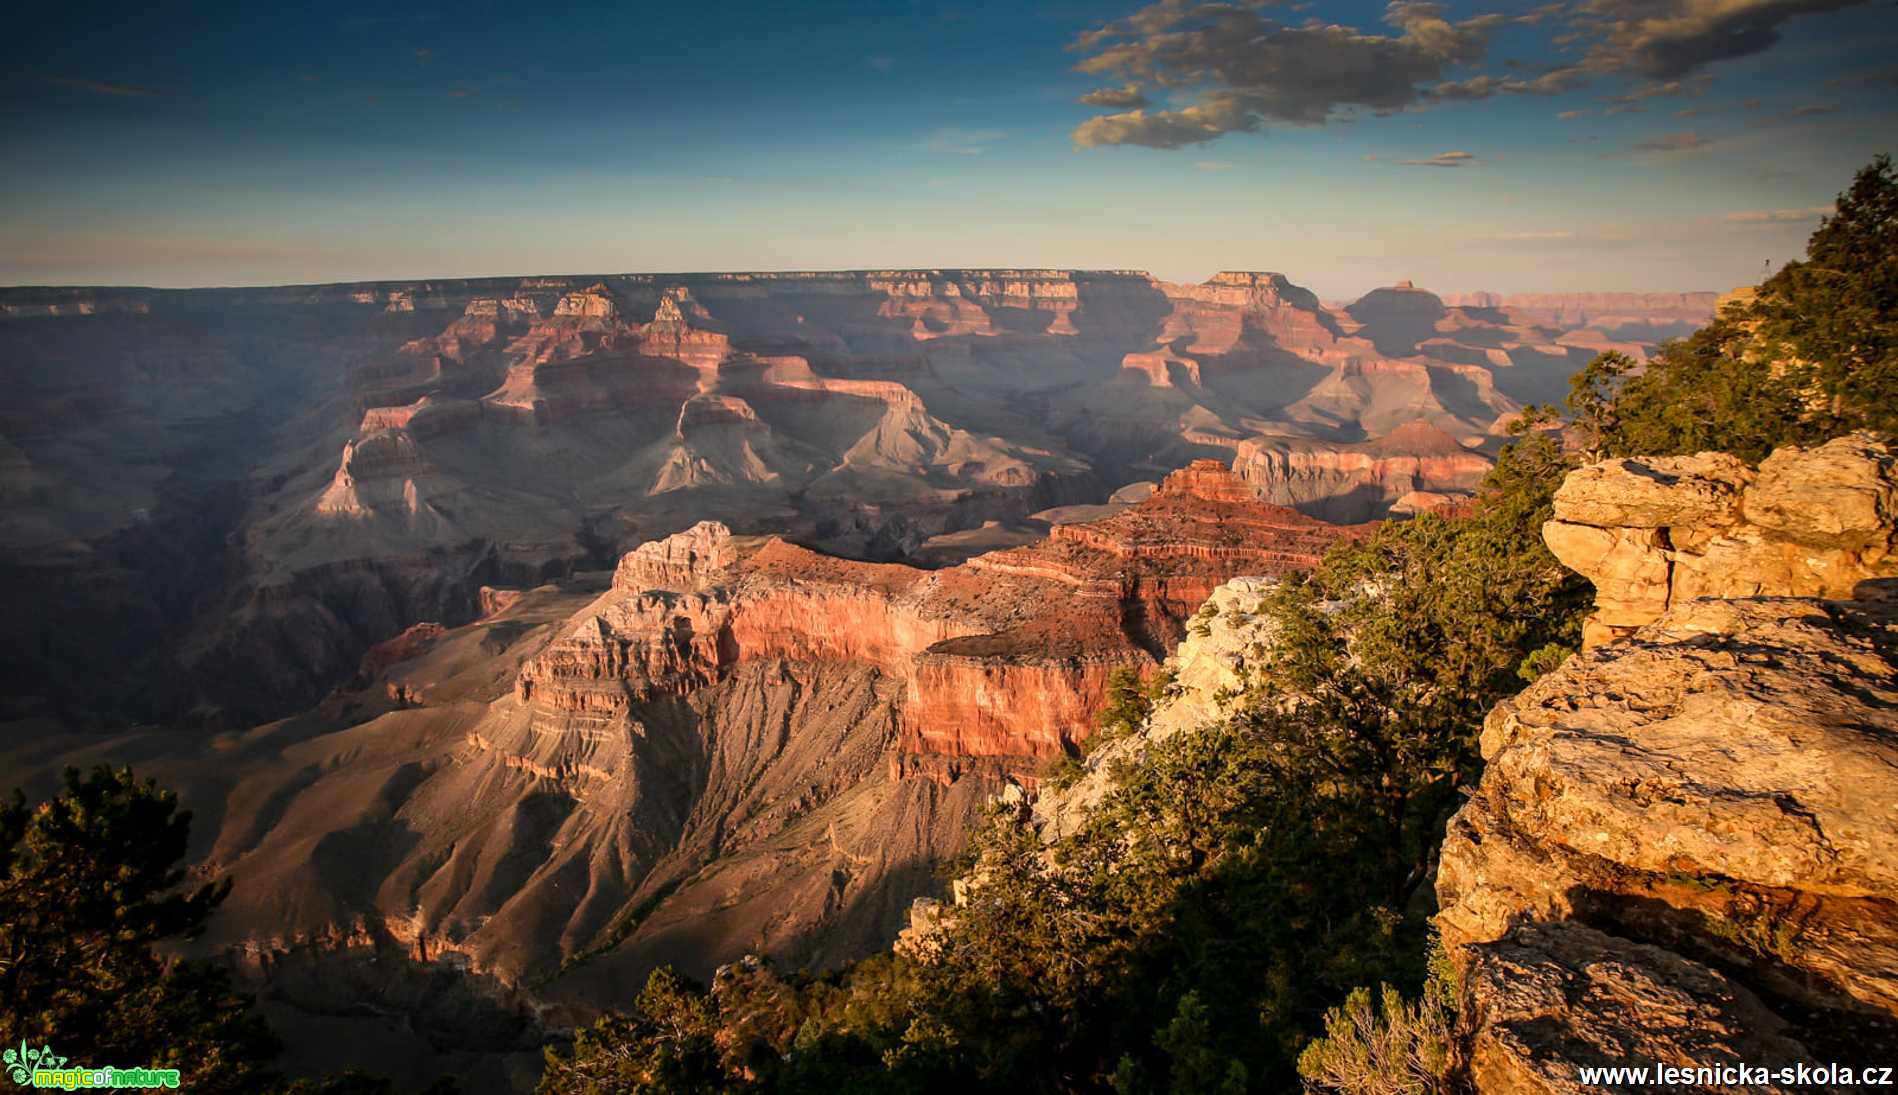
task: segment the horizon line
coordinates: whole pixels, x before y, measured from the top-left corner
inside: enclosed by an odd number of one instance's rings
[[[20,283],[0,285],[0,294],[31,291],[105,290],[119,292],[181,293],[395,286],[443,283],[505,282],[546,279],[783,278],[895,275],[1011,274],[1022,275],[1083,275],[1145,279],[1161,285],[1209,286],[1224,274],[1279,278],[1322,299],[1330,299],[1279,270],[1226,268],[1198,281],[1172,281],[1138,268],[1038,266],[1034,265],[954,266],[733,269],[455,275],[434,275],[303,282],[249,282],[172,286],[131,283]],[[1402,277],[1394,282],[1370,287],[1357,294],[1358,298],[1380,289],[1410,288],[1442,295],[1494,294],[1499,296],[1540,295],[1618,294],[1631,296],[1721,294],[1732,290],[1703,288],[1639,290],[1619,289],[1528,289],[1502,290],[1487,288],[1440,290],[1412,284],[1412,279]]]

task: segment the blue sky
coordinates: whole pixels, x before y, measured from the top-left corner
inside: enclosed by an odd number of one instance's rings
[[[1027,3],[427,5],[350,8],[69,4],[26,13],[1,48],[0,284],[219,285],[592,271],[1035,265],[1142,268],[1174,280],[1199,280],[1220,269],[1275,269],[1333,298],[1405,278],[1442,290],[1719,289],[1755,280],[1763,263],[1796,257],[1819,212],[1864,161],[1898,146],[1898,27],[1890,0],[1567,0],[1560,3]]]

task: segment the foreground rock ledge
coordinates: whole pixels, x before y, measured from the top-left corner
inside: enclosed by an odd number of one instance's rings
[[[1502,995],[1519,989],[1493,969],[1510,947],[1550,950],[1539,924],[1574,921],[1621,937],[1609,944],[1588,936],[1603,962],[1664,951],[1713,967],[1758,996],[1809,1044],[1847,1038],[1875,1046],[1898,1029],[1898,604],[1755,597],[1680,603],[1626,640],[1581,654],[1490,714],[1481,740],[1488,767],[1478,791],[1451,822],[1441,858],[1438,921],[1446,944],[1466,972],[1474,1048],[1490,1055],[1492,1070],[1545,1074],[1538,1062],[1599,1041],[1595,1028],[1611,1020],[1579,997],[1508,1038],[1483,1026],[1522,1010]],[[1687,1023],[1674,1034],[1639,1033],[1657,1061],[1697,1062],[1701,1035]],[[1646,968],[1613,975],[1689,985],[1645,958]],[[1565,943],[1552,968],[1574,970],[1578,943]],[[1710,1015],[1743,998],[1723,987]],[[1496,1090],[1568,1090],[1517,1084]]]
[[[1571,922],[1527,925],[1500,941],[1470,947],[1466,985],[1471,1005],[1466,1019],[1474,1033],[1469,1050],[1470,1081],[1484,1095],[1601,1092],[1602,1085],[1580,1083],[1578,1068],[1589,1066],[1665,1065],[1687,1068],[1796,1063],[1813,1058],[1808,1048],[1785,1034],[1787,1023],[1764,1006],[1756,996],[1714,970],[1656,946],[1635,943]],[[1708,1090],[1736,1090],[1708,1084]]]

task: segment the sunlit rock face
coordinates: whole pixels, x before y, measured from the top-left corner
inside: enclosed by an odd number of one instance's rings
[[[1333,442],[1292,438],[1261,438],[1241,443],[1234,458],[1234,470],[1267,501],[1290,505],[1331,520],[1363,520],[1397,511],[1413,513],[1439,508],[1471,496],[1492,465],[1491,459],[1424,421],[1405,424],[1384,437],[1365,442]]]
[[[564,637],[522,670],[517,696],[552,710],[618,713],[655,693],[700,687],[743,662],[762,658],[869,663],[903,685],[904,746],[919,756],[986,757],[1027,764],[1057,754],[1083,736],[1113,667],[1150,664],[1181,638],[1184,621],[1222,581],[1236,573],[1280,574],[1311,567],[1330,544],[1363,534],[1363,527],[1334,526],[1261,501],[1221,464],[1207,460],[1171,475],[1145,500],[1099,521],[1057,526],[1044,542],[983,554],[958,567],[935,571],[833,558],[774,538],[738,537],[716,522],[641,547],[622,558],[612,591]]]
[[[1560,556],[1598,584],[1593,645],[1491,712],[1483,730],[1484,779],[1449,827],[1438,868],[1438,925],[1464,975],[1466,1042],[1479,1091],[1574,1091],[1574,1066],[1640,1059],[1685,1065],[1779,1058],[1876,1062],[1898,1045],[1898,865],[1898,637],[1891,573],[1891,450],[1887,439],[1857,434],[1811,450],[1781,449],[1755,470],[1723,454],[1604,462],[1570,474],[1544,536]]]
[[[1088,751],[1082,773],[1067,788],[1043,788],[1032,803],[1033,818],[1043,840],[1051,841],[1076,831],[1086,822],[1089,812],[1112,788],[1116,767],[1137,757],[1153,743],[1206,727],[1235,712],[1244,704],[1249,670],[1255,669],[1277,635],[1277,626],[1263,607],[1278,579],[1267,574],[1234,577],[1215,587],[1194,614],[1185,636],[1162,662],[1169,684],[1144,723],[1132,733]]]
[[[1626,635],[1672,606],[1698,597],[1789,596],[1848,598],[1864,580],[1898,575],[1898,450],[1889,438],[1861,432],[1810,450],[1787,448],[1774,452],[1756,470],[1725,454],[1606,461],[1572,473],[1555,496],[1555,521],[1544,528],[1544,539],[1560,560],[1596,583],[1598,599],[1584,638],[1591,644]]]

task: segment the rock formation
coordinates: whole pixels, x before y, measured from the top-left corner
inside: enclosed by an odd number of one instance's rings
[[[351,682],[305,716],[218,738],[219,765],[201,765],[202,739],[139,732],[119,744],[205,811],[205,867],[244,879],[202,946],[238,953],[263,976],[306,953],[375,954],[396,963],[444,964],[584,1010],[623,999],[624,988],[662,960],[701,975],[745,953],[770,953],[791,964],[829,965],[886,945],[938,862],[956,853],[984,802],[1009,783],[1032,785],[1045,763],[1084,736],[1115,667],[1153,668],[1209,592],[1238,573],[1277,574],[1311,565],[1329,543],[1362,533],[1261,502],[1221,464],[1207,460],[1170,475],[1144,499],[1100,521],[1060,526],[1043,539],[938,570],[846,559],[708,521],[626,552],[603,590],[594,575],[520,592],[482,587],[483,619],[456,628],[424,623],[370,649]]]
[[[1329,442],[1312,439],[1260,437],[1238,445],[1232,469],[1267,500],[1335,521],[1361,521],[1394,512],[1417,512],[1437,508],[1473,494],[1493,462],[1425,421],[1411,421],[1386,436],[1365,442]]]
[[[1587,645],[1625,636],[1662,614],[1670,605],[1697,597],[1741,597],[1759,594],[1843,598],[1865,579],[1898,575],[1898,451],[1889,439],[1861,433],[1809,450],[1785,447],[1754,470],[1725,454],[1606,461],[1575,472],[1555,496],[1555,521],[1544,528],[1544,539],[1558,559],[1596,583],[1598,608],[1584,632]]]
[[[1480,1091],[1578,1092],[1575,1065],[1884,1063],[1898,1045],[1898,859],[1898,621],[1887,559],[1893,526],[1890,441],[1860,434],[1810,450],[1781,449],[1755,472],[1724,456],[1606,462],[1571,474],[1546,537],[1597,582],[1604,596],[1597,643],[1489,714],[1481,742],[1487,768],[1479,789],[1450,824],[1438,871],[1439,928],[1463,974],[1471,1075]],[[1581,551],[1572,546],[1609,540],[1632,548]]]
[[[1715,293],[1595,293],[1505,294],[1478,292],[1444,295],[1442,299],[1448,306],[1499,313],[1513,323],[1558,329],[1602,331],[1618,339],[1652,342],[1687,336],[1708,321],[1721,298]]]
[[[1044,790],[1033,801],[1033,817],[1044,840],[1053,840],[1076,830],[1085,820],[1088,810],[1108,792],[1116,765],[1141,753],[1148,744],[1213,723],[1225,715],[1246,686],[1248,665],[1271,643],[1276,630],[1269,618],[1256,612],[1277,581],[1265,576],[1236,576],[1215,588],[1194,614],[1185,636],[1160,667],[1169,685],[1138,732],[1088,752],[1081,776],[1066,788]],[[927,925],[913,924],[919,936],[927,934]]]
[[[1031,773],[1038,760],[1062,752],[1083,733],[1114,666],[1147,665],[1181,638],[1185,619],[1221,581],[1237,572],[1280,574],[1312,566],[1330,543],[1363,530],[1326,524],[1260,501],[1222,465],[1205,460],[1170,476],[1148,499],[1100,521],[1057,526],[1044,542],[982,554],[961,566],[939,571],[854,562],[809,551],[776,538],[734,537],[725,526],[710,522],[628,553],[619,565],[613,589],[521,674],[516,697],[551,711],[620,715],[660,694],[694,691],[757,658],[870,664],[903,689],[899,770],[952,775],[970,758],[996,758]]]
[[[125,663],[149,677],[112,692],[115,711],[134,696],[141,716],[225,724],[285,715],[350,675],[368,646],[424,619],[453,625],[473,618],[480,584],[532,584],[580,566],[606,568],[629,547],[714,517],[745,533],[784,533],[826,550],[891,561],[957,562],[979,545],[1018,542],[1030,514],[1073,504],[1099,505],[1116,486],[1155,479],[1200,457],[1247,458],[1273,499],[1348,521],[1428,508],[1456,496],[1475,456],[1399,450],[1416,420],[1478,449],[1495,443],[1492,427],[1526,401],[1547,399],[1586,354],[1579,310],[1513,313],[1493,303],[1435,305],[1412,345],[1377,344],[1381,295],[1352,310],[1326,305],[1283,274],[1237,271],[1176,285],[1133,271],[931,269],[808,273],[602,274],[216,290],[8,289],[0,295],[0,347],[14,399],[0,413],[8,505],[0,541],[20,561],[16,705],[100,714],[101,694],[44,663],[64,643],[50,622],[116,584],[115,605],[159,600],[124,617]],[[178,568],[137,542],[216,512],[204,540],[229,556]],[[1692,302],[1667,301],[1655,315],[1680,316]]]
[[[1462,1018],[1471,1034],[1465,1061],[1471,1086],[1483,1095],[1578,1094],[1603,1090],[1601,1084],[1582,1084],[1577,1067],[1588,1065],[1668,1066],[1693,1070],[1792,1065],[1811,1060],[1811,1050],[1786,1034],[1788,1023],[1763,1005],[1755,995],[1711,968],[1662,948],[1609,935],[1572,921],[1527,924],[1502,940],[1467,948],[1467,1014]],[[1688,1082],[1689,1090],[1722,1090],[1728,1084]],[[1754,1086],[1748,1090],[1780,1090],[1786,1088]]]

